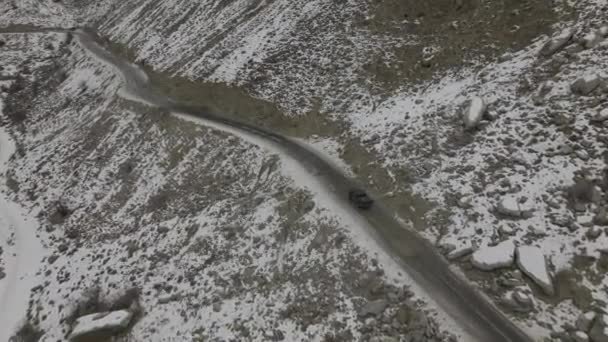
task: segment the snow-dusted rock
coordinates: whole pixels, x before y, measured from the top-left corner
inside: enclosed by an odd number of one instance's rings
[[[575,331],[577,332],[572,333],[572,339],[576,342],[589,342],[589,337],[585,332],[579,331]]]
[[[579,316],[576,322],[576,326],[580,331],[587,332],[589,331],[593,322],[596,317],[596,313],[592,311],[589,311]]]
[[[495,246],[481,248],[472,254],[471,263],[477,268],[485,271],[489,271],[497,269],[511,266],[514,260],[515,244],[510,239]]]
[[[608,342],[608,315],[605,314],[596,318],[588,334],[592,342]]]
[[[575,32],[574,28],[567,28],[560,32],[560,34],[550,39],[540,50],[540,54],[544,56],[549,56],[553,54],[565,46],[572,38]]]
[[[593,219],[593,223],[601,226],[605,226],[608,225],[608,210],[605,208],[600,208],[596,214]]]
[[[513,292],[509,291],[505,293],[502,299],[503,304],[507,306],[513,310],[519,312],[528,312],[534,309],[534,303],[531,297],[521,291],[515,291]]]
[[[97,313],[83,316],[77,319],[74,325],[71,333],[69,337],[70,340],[76,340],[89,335],[106,334],[115,334],[125,330],[128,326],[133,316],[131,312],[127,310],[120,310],[118,311]]]
[[[581,42],[583,46],[587,49],[590,49],[598,45],[603,39],[603,37],[598,33],[600,32],[590,32],[582,38]]]
[[[596,115],[592,117],[591,121],[598,122],[602,122],[608,119],[608,108],[603,108],[605,109],[600,110]]]
[[[530,217],[533,212],[533,208],[522,204],[517,197],[511,195],[507,195],[497,204],[496,209],[499,213],[510,217],[519,218],[526,218]]]
[[[597,239],[602,233],[602,229],[601,228],[596,226],[592,226],[586,231],[586,235],[588,239],[593,240]]]
[[[359,314],[361,317],[372,316],[377,316],[383,313],[387,306],[388,306],[388,302],[386,300],[380,299],[381,300],[372,301],[367,303],[359,310]]]
[[[458,248],[456,248],[449,252],[446,256],[448,260],[454,260],[460,258],[473,252],[474,248],[471,244],[467,244]]]
[[[601,78],[596,74],[588,75],[584,77],[578,78],[575,82],[571,84],[570,88],[573,93],[580,95],[588,95],[599,86],[601,82]]]
[[[602,26],[598,31],[599,34],[603,37],[608,37],[608,26]]]
[[[513,297],[516,302],[523,306],[528,307],[526,308],[531,308],[534,306],[534,302],[531,296],[523,292],[518,290],[513,293]]]
[[[463,118],[465,129],[470,129],[474,128],[478,125],[482,118],[486,110],[487,106],[486,101],[481,97],[477,96],[472,98],[464,113]]]
[[[543,253],[540,248],[532,246],[520,246],[516,249],[517,261],[517,265],[522,272],[531,278],[534,282],[540,286],[547,295],[554,295],[554,289],[552,280],[547,269],[546,261]]]

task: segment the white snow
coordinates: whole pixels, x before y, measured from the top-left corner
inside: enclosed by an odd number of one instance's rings
[[[514,260],[515,246],[514,242],[511,239],[506,241],[502,242],[495,246],[487,246],[480,249],[473,253],[471,262],[476,267],[482,270],[488,271],[511,266]]]
[[[97,313],[84,316],[77,319],[70,335],[70,339],[76,338],[93,332],[99,331],[123,329],[127,327],[130,322],[133,314],[127,310],[120,310],[118,311]]]
[[[554,291],[552,280],[547,269],[546,261],[542,249],[534,246],[520,246],[516,248],[517,263],[521,271],[535,281],[548,295],[552,295]]]
[[[0,280],[0,341],[7,341],[20,323],[25,317],[31,288],[37,284],[36,272],[44,254],[44,250],[36,234],[38,223],[34,218],[29,217],[28,213],[16,203],[7,198],[3,192],[0,196],[0,245],[4,251],[2,255],[6,277]],[[4,178],[7,162],[16,148],[10,136],[4,130],[0,128],[0,179]],[[0,101],[0,114],[3,107],[2,99]]]

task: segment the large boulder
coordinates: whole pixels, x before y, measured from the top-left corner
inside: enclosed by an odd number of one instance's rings
[[[481,248],[472,254],[471,259],[471,263],[478,269],[486,271],[490,271],[501,268],[510,267],[514,262],[515,244],[510,239],[495,246],[489,246]]]
[[[592,342],[608,342],[608,315],[604,314],[596,318],[593,324],[589,333],[589,336]]]
[[[119,311],[95,313],[78,318],[74,324],[72,331],[69,336],[69,340],[74,341],[82,341],[95,338],[102,339],[111,337],[124,331],[129,325],[133,316],[132,312],[125,310],[119,310]]]
[[[547,269],[546,261],[543,253],[540,248],[532,246],[519,246],[516,250],[516,256],[517,264],[520,270],[534,281],[538,285],[540,286],[547,295],[554,295],[555,292],[551,277]]]
[[[584,77],[578,78],[575,82],[571,84],[570,88],[573,93],[578,95],[582,95],[584,96],[588,95],[592,92],[597,88],[598,88],[601,82],[601,78],[596,74],[588,75]]]
[[[558,35],[553,37],[541,48],[540,53],[543,56],[550,56],[562,48],[570,42],[575,32],[574,28],[568,28],[561,31]]]
[[[481,97],[476,96],[470,100],[469,104],[466,108],[463,114],[463,120],[466,131],[472,129],[478,126],[486,110],[487,106],[485,100]]]

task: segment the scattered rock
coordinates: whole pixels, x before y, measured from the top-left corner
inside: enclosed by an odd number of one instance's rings
[[[515,291],[513,294],[513,299],[518,303],[523,306],[531,309],[534,305],[534,301],[533,301],[532,297],[522,291]]]
[[[593,342],[608,342],[608,315],[605,314],[596,318],[593,323],[588,335]]]
[[[486,110],[487,105],[484,99],[480,97],[476,96],[477,97],[472,98],[464,113],[463,119],[465,128],[467,130],[473,129],[473,128],[477,127],[483,116]]]
[[[485,247],[478,250],[472,254],[471,263],[477,268],[481,270],[488,271],[511,266],[514,260],[515,244],[510,239],[492,247]]]
[[[592,226],[587,230],[586,235],[588,239],[593,240],[597,239],[601,234],[602,233],[602,229],[601,228],[596,226]]]
[[[460,248],[456,248],[449,252],[446,256],[448,260],[455,260],[472,253],[474,251],[474,247],[470,244],[462,246]]]
[[[549,56],[553,54],[565,46],[572,38],[575,32],[574,28],[567,28],[560,32],[560,34],[552,38],[541,48],[540,53],[543,56]]]
[[[508,291],[502,298],[502,303],[507,306],[514,311],[521,312],[530,312],[533,308],[533,302],[530,297],[523,293],[519,291],[512,292]],[[520,303],[519,300],[521,300],[525,303]]]
[[[582,44],[585,49],[589,49],[593,48],[599,44],[603,39],[603,37],[598,33],[600,32],[590,32],[581,39]]]
[[[574,341],[575,342],[589,342],[589,337],[585,332],[579,331],[577,331],[572,333],[572,338]]]
[[[576,326],[580,331],[587,332],[589,331],[593,322],[596,317],[596,313],[592,311],[591,311],[580,315],[577,320],[576,322]]]
[[[388,302],[383,299],[379,299],[381,300],[377,300],[366,303],[359,311],[359,317],[377,316],[383,313],[387,306],[388,306]]]
[[[496,207],[497,212],[506,216],[517,218],[527,218],[531,217],[534,210],[529,207],[525,207],[518,198],[508,195],[501,200]]]
[[[551,296],[555,293],[551,277],[548,272],[545,258],[541,249],[533,246],[521,246],[516,249],[517,260],[517,264],[520,270],[534,281],[538,285],[540,286],[547,295]]]
[[[594,184],[590,181],[585,179],[580,179],[575,182],[575,184],[568,189],[568,194],[571,200],[575,203],[587,203],[596,202],[600,200],[600,190],[596,188]]]
[[[592,117],[591,121],[594,122],[602,122],[608,119],[608,108],[604,108],[604,109],[599,111],[596,115]]]
[[[600,208],[596,214],[593,219],[593,223],[599,225],[604,226],[608,225],[608,211],[604,207]]]
[[[133,316],[131,312],[127,310],[119,310],[119,311],[96,313],[84,316],[77,319],[69,336],[69,339],[73,341],[78,341],[87,340],[90,338],[109,337],[123,332],[128,326]]]
[[[550,220],[552,224],[556,225],[561,227],[568,228],[574,223],[574,219],[570,214],[562,213],[556,213],[551,215],[550,216]]]
[[[590,75],[577,79],[570,87],[571,91],[575,94],[584,96],[588,95],[599,86],[601,82],[601,78],[596,74],[594,75]]]

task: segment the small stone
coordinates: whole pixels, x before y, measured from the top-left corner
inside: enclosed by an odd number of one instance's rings
[[[214,312],[220,312],[222,308],[222,303],[218,301],[218,302],[213,303],[213,304],[212,308]]]
[[[578,158],[584,161],[590,160],[589,159],[589,153],[588,155],[587,151],[580,149],[581,150],[576,150],[575,153]]]
[[[608,26],[602,26],[598,31],[599,34],[603,37],[608,38]]]
[[[528,295],[521,291],[515,291],[513,294],[513,298],[516,302],[525,307],[532,308],[534,305],[533,299]]]

